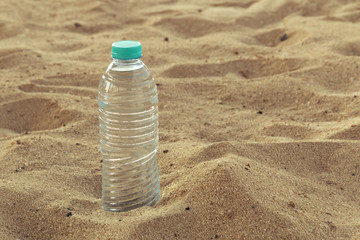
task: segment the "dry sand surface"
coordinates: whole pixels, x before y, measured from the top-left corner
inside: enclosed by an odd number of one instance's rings
[[[282,0],[142,1],[86,0],[70,1],[0,0],[0,239],[290,239],[360,239],[360,6],[360,2],[352,0]],[[110,52],[111,43],[123,39],[137,40],[143,43],[144,60],[158,82],[159,97],[160,145],[158,160],[161,179],[162,198],[156,207],[145,207],[124,213],[105,212],[101,208],[101,157],[98,148],[97,88],[101,75],[111,61]]]

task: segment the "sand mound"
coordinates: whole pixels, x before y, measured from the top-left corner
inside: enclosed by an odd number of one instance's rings
[[[74,120],[78,115],[76,111],[63,110],[59,107],[57,103],[53,101],[48,99],[36,98],[30,98],[9,103],[5,104],[0,107],[0,128],[5,128],[20,133],[27,131],[32,131],[52,129],[57,128],[69,122]]]

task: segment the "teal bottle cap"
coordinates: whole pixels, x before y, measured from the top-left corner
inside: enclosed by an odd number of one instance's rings
[[[112,57],[116,59],[124,60],[140,58],[142,57],[142,46],[140,42],[128,40],[123,40],[125,41],[120,41],[112,43]]]

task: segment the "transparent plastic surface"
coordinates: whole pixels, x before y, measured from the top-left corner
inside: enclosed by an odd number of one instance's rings
[[[128,211],[146,205],[155,205],[158,201],[160,197],[160,188],[156,154],[158,149],[158,98],[156,84],[149,71],[140,59],[133,60],[115,60],[109,65],[100,82],[98,92],[100,139],[100,150],[103,156],[102,175],[102,202],[104,210],[113,211]]]

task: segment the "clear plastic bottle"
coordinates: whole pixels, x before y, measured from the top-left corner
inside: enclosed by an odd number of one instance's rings
[[[103,156],[102,175],[102,204],[104,210],[113,211],[128,211],[146,205],[155,205],[160,197],[160,188],[156,154],[158,150],[158,100],[157,89],[154,79],[144,64],[140,59],[142,55],[141,43],[134,41],[122,41],[113,43],[112,48],[113,62],[109,65],[100,82],[98,92],[100,139],[100,150]]]

